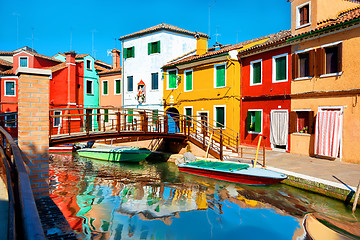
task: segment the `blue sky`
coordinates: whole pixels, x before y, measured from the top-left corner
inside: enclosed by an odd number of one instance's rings
[[[259,0],[255,1],[243,0],[213,0],[192,0],[172,1],[154,0],[150,1],[140,0],[127,1],[119,0],[64,0],[60,1],[30,0],[0,0],[0,20],[1,24],[0,39],[0,51],[11,51],[23,46],[33,47],[38,53],[50,56],[70,50],[70,41],[73,50],[79,53],[91,53],[94,48],[94,57],[108,63],[112,63],[112,57],[107,55],[107,50],[121,46],[120,41],[116,40],[120,37],[164,22],[187,30],[208,33],[209,29],[209,7],[212,3],[210,9],[210,32],[211,38],[208,46],[214,45],[216,38],[215,34],[218,32],[217,41],[222,44],[232,44],[284,30],[290,29],[290,3],[285,0]],[[35,38],[32,42],[32,32]]]

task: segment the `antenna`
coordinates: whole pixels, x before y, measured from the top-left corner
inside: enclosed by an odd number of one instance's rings
[[[34,27],[31,28],[32,33],[32,37],[31,38],[27,38],[25,39],[29,39],[33,42],[32,43],[31,47],[34,52],[34,38],[35,40],[34,35]]]
[[[19,48],[19,18],[20,14],[19,14],[15,12],[14,11],[13,15],[16,16],[17,22],[17,48]]]
[[[216,37],[216,42],[218,42],[218,36],[220,36],[222,35],[218,33],[218,30],[219,26],[217,26],[216,29],[216,34],[213,35]]]
[[[94,34],[96,31],[96,29],[94,29],[90,32],[92,32],[92,55],[95,59],[94,53],[95,55],[94,44]]]
[[[70,29],[70,52],[72,49],[72,26]]]
[[[108,49],[107,52],[107,56],[112,56],[112,50]]]
[[[211,31],[210,26],[210,10],[211,6],[215,4],[216,1],[214,1],[211,5],[210,3],[208,10],[209,8],[208,14],[209,12],[208,23],[208,36],[210,37],[211,36],[210,33],[210,29]]]
[[[114,38],[115,42],[115,49],[117,49],[117,40],[118,39]]]

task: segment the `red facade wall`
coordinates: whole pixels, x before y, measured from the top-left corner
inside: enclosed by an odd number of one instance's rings
[[[291,93],[291,46],[273,50],[240,59],[242,63],[241,68],[241,93],[242,97],[241,106],[241,125],[240,138],[242,144],[255,146],[257,145],[260,134],[248,133],[247,130],[247,113],[249,109],[263,109],[262,126],[262,135],[266,137],[265,144],[267,148],[271,148],[270,137],[270,114],[271,110],[282,110],[286,109],[290,112],[290,99],[283,100],[283,96]],[[288,75],[288,81],[284,82],[273,83],[273,57],[284,54],[288,54],[288,67],[287,71]],[[262,84],[260,85],[250,86],[250,78],[251,62],[262,59]],[[278,96],[277,100],[270,100],[268,96]],[[245,97],[258,97],[262,96],[261,98],[250,100]],[[288,147],[291,145],[288,141]],[[290,136],[287,140],[290,141]]]

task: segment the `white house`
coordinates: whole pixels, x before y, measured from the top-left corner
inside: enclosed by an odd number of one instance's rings
[[[193,32],[186,30],[167,24],[161,23],[161,24],[124,36],[120,37],[123,49],[122,63],[123,69],[123,107],[130,108],[137,108],[157,110],[164,110],[163,105],[163,73],[161,67],[171,60],[175,58],[179,57],[196,49],[196,43],[195,34],[208,38],[206,34]]]

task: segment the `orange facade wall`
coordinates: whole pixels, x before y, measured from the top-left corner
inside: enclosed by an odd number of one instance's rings
[[[120,80],[121,84],[120,83],[121,92],[120,90],[121,94],[123,90],[122,87],[122,81],[121,76],[122,75],[118,74],[116,75],[100,76],[100,83],[99,90],[100,88],[99,98],[99,106],[102,107],[122,107],[122,95],[120,94],[115,94],[115,80]],[[103,92],[103,81],[107,81],[108,83],[108,94],[104,95]]]

